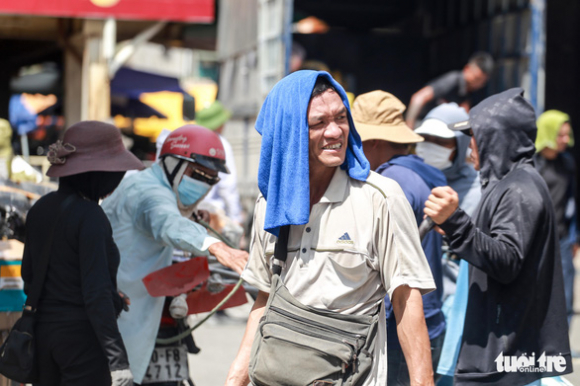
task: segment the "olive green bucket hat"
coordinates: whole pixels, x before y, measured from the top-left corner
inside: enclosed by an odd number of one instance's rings
[[[222,103],[217,100],[211,104],[207,107],[197,112],[195,121],[197,125],[202,126],[211,130],[215,130],[219,128],[225,124],[231,117],[231,112],[224,107]]]

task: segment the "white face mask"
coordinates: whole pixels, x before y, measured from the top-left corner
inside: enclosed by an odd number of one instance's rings
[[[449,148],[438,145],[434,143],[425,141],[426,142],[421,142],[416,145],[416,152],[419,157],[423,158],[426,163],[440,170],[446,169],[452,165],[452,161],[449,160],[450,157],[455,148]]]
[[[207,194],[211,187],[210,185],[204,182],[196,180],[184,174],[178,188],[179,199],[184,206],[190,206],[195,204],[203,198]]]

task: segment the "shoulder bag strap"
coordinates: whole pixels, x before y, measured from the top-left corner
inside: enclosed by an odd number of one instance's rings
[[[287,248],[289,235],[290,225],[280,227],[279,236],[275,246],[274,257],[272,269],[274,275],[280,275],[284,266],[287,258]]]
[[[75,197],[75,194],[69,194],[61,204],[61,207],[57,215],[56,220],[49,231],[49,235],[44,246],[42,254],[38,263],[31,287],[30,293],[26,301],[25,310],[35,312],[37,307],[39,298],[45,281],[49,261],[51,246],[52,248],[54,234],[62,215],[70,205]]]

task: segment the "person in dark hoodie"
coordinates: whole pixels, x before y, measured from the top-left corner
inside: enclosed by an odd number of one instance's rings
[[[523,89],[515,88],[487,98],[470,111],[468,121],[455,123],[449,127],[472,134],[471,145],[471,156],[475,169],[479,170],[482,187],[482,200],[473,219],[458,207],[458,195],[448,186],[433,189],[424,211],[446,233],[452,249],[462,258],[469,262],[469,292],[465,324],[455,376],[455,385],[462,386],[485,384],[519,386],[547,377],[562,375],[573,372],[567,331],[566,310],[557,230],[554,211],[547,185],[534,167],[532,158],[535,152],[536,127],[534,109],[523,97]]]
[[[392,94],[378,90],[358,96],[354,101],[352,110],[353,120],[363,142],[363,150],[370,163],[371,170],[396,181],[401,187],[412,208],[418,225],[422,222],[424,205],[432,188],[446,185],[446,179],[441,171],[427,164],[418,156],[409,154],[409,145],[422,142],[423,138],[412,131],[405,123],[402,114],[406,106]],[[436,290],[423,296],[423,308],[431,345],[433,368],[435,372],[441,351],[445,334],[445,319],[441,310],[443,289],[441,260],[442,256],[442,236],[432,230],[422,239],[422,245],[437,287]],[[388,386],[410,386],[409,370],[397,334],[397,322],[388,296],[385,300],[387,323]]]

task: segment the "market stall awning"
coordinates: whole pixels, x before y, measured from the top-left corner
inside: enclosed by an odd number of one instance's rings
[[[114,116],[119,115],[135,118],[133,122],[133,130],[135,134],[150,138],[153,142],[164,128],[172,130],[189,122],[194,118],[195,99],[183,89],[176,78],[136,70],[123,66],[115,75],[110,84],[111,92],[112,111]],[[116,124],[120,127],[124,127],[123,118],[116,119]]]
[[[161,118],[166,118],[166,116],[150,106],[147,105],[137,99],[129,99],[121,97],[117,97],[111,96],[111,116],[115,116],[120,115],[130,118],[148,118],[153,116]]]
[[[110,84],[111,90],[111,116],[120,115],[133,118],[142,117],[147,118],[153,116],[161,118],[168,118],[154,108],[144,103],[140,100],[141,95],[145,93],[154,93],[164,91],[168,91],[180,93],[185,93],[179,83],[178,79],[151,73],[135,70],[123,66],[115,75]]]
[[[212,23],[215,18],[215,0],[82,0],[1,0],[0,5],[0,14],[52,16],[80,18],[106,18],[111,17],[123,20],[165,20],[198,23]]]
[[[125,67],[121,67],[116,73],[110,84],[112,96],[123,96],[132,99],[138,99],[142,93],[149,93],[163,91],[168,91],[184,93],[185,92],[181,87],[177,78],[170,77],[136,70]]]

